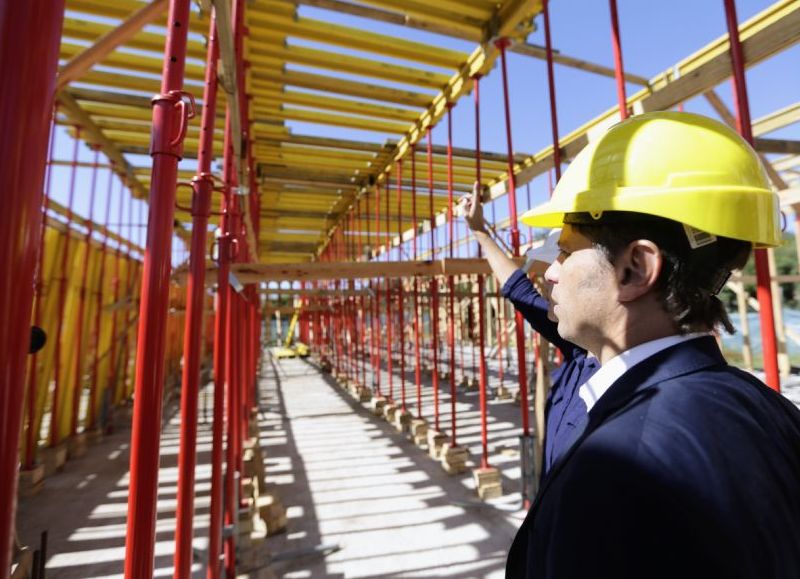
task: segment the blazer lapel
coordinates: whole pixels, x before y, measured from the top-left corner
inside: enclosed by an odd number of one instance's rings
[[[693,339],[676,345],[662,351],[634,366],[622,375],[600,398],[585,418],[578,422],[573,435],[574,441],[570,448],[554,463],[542,484],[536,496],[530,512],[535,514],[537,505],[581,443],[595,430],[614,414],[625,407],[647,389],[663,381],[682,375],[695,372],[710,366],[727,364],[715,340],[712,336]]]

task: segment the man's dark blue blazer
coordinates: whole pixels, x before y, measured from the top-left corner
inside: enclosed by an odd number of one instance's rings
[[[557,460],[544,482],[509,552],[506,574],[508,578],[561,579],[693,579],[800,579],[800,412],[787,400],[750,375],[727,365],[713,337],[701,337],[667,348],[630,369],[596,402],[567,453]]]

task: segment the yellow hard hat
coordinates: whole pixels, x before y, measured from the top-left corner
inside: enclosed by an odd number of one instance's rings
[[[600,138],[586,146],[575,158],[556,187],[550,201],[528,211],[519,218],[525,224],[533,227],[560,228],[567,213],[588,213],[598,220],[604,211],[629,211],[667,218],[711,234],[751,242],[757,247],[774,247],[781,244],[779,199],[771,187],[758,156],[745,140],[729,127],[715,120],[695,114],[676,112],[653,112],[632,117],[614,126]]]

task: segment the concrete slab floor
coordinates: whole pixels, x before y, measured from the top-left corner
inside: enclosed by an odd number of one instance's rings
[[[266,545],[275,556],[323,544],[338,545],[341,549],[325,558],[309,557],[273,564],[273,570],[281,577],[362,577],[503,577],[506,553],[525,512],[519,510],[519,493],[513,492],[489,504],[478,501],[470,473],[449,477],[439,464],[388,423],[371,415],[366,404],[359,404],[327,376],[321,376],[311,364],[298,359],[273,362],[276,379],[264,381],[262,404],[261,437],[268,487],[277,491],[289,511],[288,533],[268,539]],[[474,465],[480,460],[475,444],[479,439],[477,393],[459,393],[457,409],[462,444],[473,447]],[[521,410],[509,403],[503,405],[505,417],[492,416],[493,443],[516,448],[516,419]],[[441,392],[442,426],[449,423],[449,396]],[[424,413],[430,416],[432,396],[427,385],[423,403]],[[503,457],[508,471],[516,468],[517,457]],[[406,383],[409,409],[415,412],[410,383]],[[505,485],[516,492],[515,482],[506,473]],[[395,376],[396,398],[400,391],[399,376]]]

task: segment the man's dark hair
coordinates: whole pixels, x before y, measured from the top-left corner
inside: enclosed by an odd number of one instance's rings
[[[658,246],[663,257],[663,266],[654,288],[661,297],[664,310],[671,315],[678,329],[682,334],[698,331],[709,331],[721,324],[729,334],[735,332],[723,304],[716,295],[721,289],[731,271],[743,267],[749,256],[752,245],[748,242],[722,237],[694,249],[690,244],[687,232],[682,224],[668,219],[632,212],[604,212],[598,220],[587,214],[568,214],[564,221],[592,241],[593,245],[604,253],[611,264],[632,241],[643,239],[649,240]],[[700,236],[708,238],[707,234],[695,231]]]

